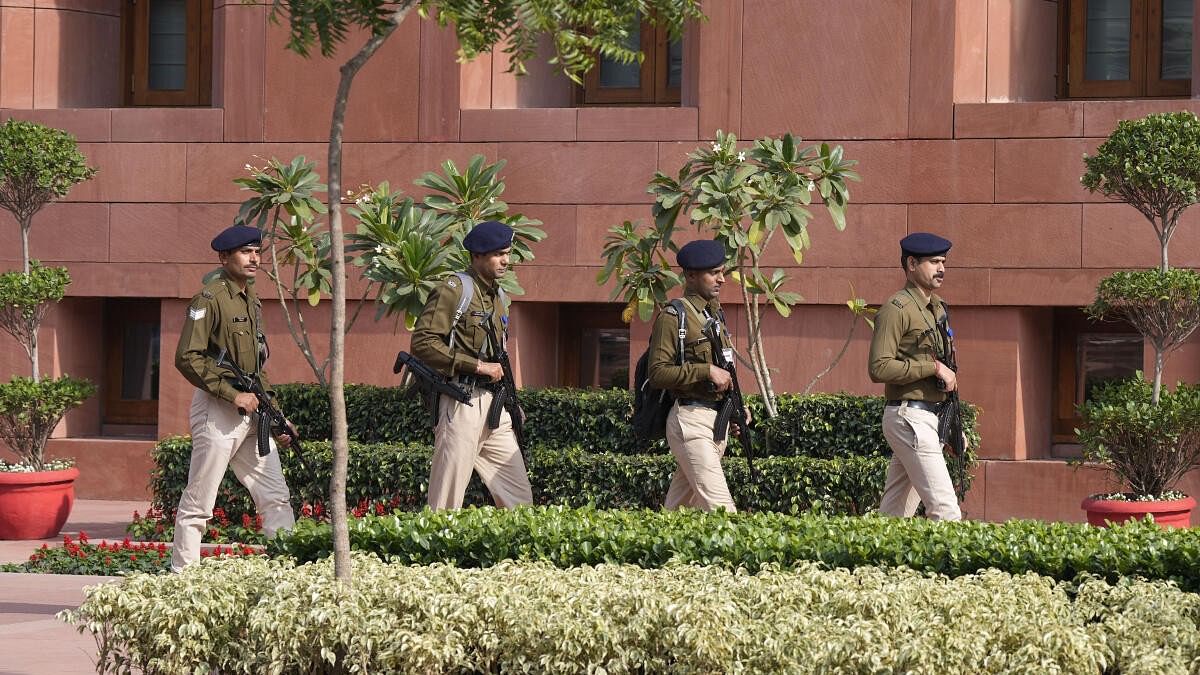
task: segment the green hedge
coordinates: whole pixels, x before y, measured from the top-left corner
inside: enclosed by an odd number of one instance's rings
[[[784,394],[779,396],[779,416],[769,420],[762,411],[760,398],[756,395],[747,397],[761,438],[758,455],[833,457],[891,455],[881,429],[883,398],[842,394],[819,394],[807,396]],[[529,418],[525,429],[530,444],[557,447],[579,447],[595,452],[630,454],[666,451],[663,440],[649,446],[637,444],[628,425],[633,403],[630,392],[623,390],[530,389],[521,391],[521,400]],[[364,443],[433,442],[428,417],[415,398],[403,396],[401,388],[385,388],[366,385],[349,385],[345,388],[350,439]],[[278,399],[282,409],[308,439],[329,439],[332,435],[327,394],[323,388],[310,384],[278,385]],[[967,405],[966,427],[973,451],[978,448],[979,438],[975,431],[976,409]],[[731,444],[730,455],[737,455],[741,452],[735,439]]]
[[[104,672],[341,673],[606,673],[613,675],[744,673],[1190,673],[1200,661],[1200,597],[1167,584],[1125,580],[1113,585],[1094,579],[1071,585],[1032,575],[1015,576],[995,571],[953,579],[900,569],[823,570],[810,564],[784,571],[768,567],[758,574],[686,565],[651,570],[617,564],[561,570],[545,564],[504,563],[487,569],[390,565],[360,554],[354,560],[354,585],[336,583],[330,562],[302,566],[259,558],[208,561],[174,575],[140,575],[88,588],[82,605],[59,616],[96,636],[98,669]]]
[[[888,461],[882,457],[849,457],[842,458],[772,457],[756,463],[761,478],[752,483],[744,459],[726,458],[726,475],[737,506],[744,509],[795,513],[810,510],[839,514],[861,514],[878,506]],[[593,505],[599,508],[661,508],[676,463],[671,455],[623,455],[591,453],[575,448],[561,450],[536,447],[531,456],[530,477],[536,504]],[[384,502],[389,509],[415,510],[425,506],[432,448],[422,444],[396,445],[351,443],[346,497],[349,505]],[[332,454],[330,442],[306,443],[307,466],[297,461],[289,448],[280,452],[294,507],[326,501]],[[171,515],[187,482],[191,444],[186,436],[163,439],[153,451],[156,468],[152,476],[153,505]],[[217,506],[235,523],[245,514],[255,514],[251,498],[229,471],[218,490]],[[466,493],[466,505],[486,505],[492,503],[478,477],[473,476]]]
[[[938,522],[921,519],[778,514],[648,510],[636,511],[528,507],[508,510],[487,508],[435,513],[427,511],[360,518],[351,521],[351,547],[407,564],[449,563],[462,567],[486,567],[508,559],[549,562],[561,567],[608,563],[654,568],[678,562],[741,568],[754,572],[767,565],[794,566],[810,560],[831,567],[900,566],[954,577],[992,568],[1015,574],[1033,573],[1065,581],[1076,580],[1082,573],[1112,580],[1132,576],[1174,581],[1186,590],[1200,592],[1200,533],[1182,529],[1165,530],[1144,521],[1113,528],[1097,528],[1082,524],[1014,520],[999,524],[974,521]],[[330,555],[330,525],[304,521],[287,535],[268,542],[268,552],[310,562]]]

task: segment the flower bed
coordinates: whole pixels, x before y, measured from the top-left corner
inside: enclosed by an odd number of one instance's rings
[[[52,547],[45,543],[32,554],[27,562],[0,565],[0,572],[113,576],[133,573],[162,573],[169,569],[169,548],[165,543],[135,542],[127,538],[120,542],[90,542],[86,533],[81,531],[77,540],[65,535],[62,546]],[[259,555],[261,550],[242,545],[232,545],[227,547],[208,548],[201,551],[201,557],[215,557],[249,555]]]
[[[89,589],[82,607],[59,615],[97,636],[99,669],[153,672],[390,672],[394,673],[495,672],[582,673],[778,673],[859,672],[961,673],[1067,672],[1187,673],[1200,663],[1200,597],[1161,582],[1087,580],[1072,585],[1031,574],[1015,575],[994,571],[952,579],[903,569],[824,570],[807,563],[787,571],[768,566],[757,574],[684,564],[651,570],[621,565],[557,569],[545,563],[505,563],[485,569],[391,565],[358,553],[351,587],[334,582],[331,562],[294,566],[291,562],[258,558],[206,561],[178,575],[136,576]]]

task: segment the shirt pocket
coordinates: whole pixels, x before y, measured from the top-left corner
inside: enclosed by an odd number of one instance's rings
[[[257,347],[255,335],[247,328],[233,328],[230,333],[230,347],[236,356],[237,363],[244,370],[248,372],[257,372]]]
[[[685,353],[686,361],[690,363],[705,363],[710,364],[713,362],[712,355],[712,344],[707,340],[703,340],[685,345]]]

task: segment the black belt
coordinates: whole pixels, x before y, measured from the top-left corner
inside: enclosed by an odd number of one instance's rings
[[[490,379],[485,376],[477,375],[473,375],[459,374],[454,377],[453,381],[468,389],[472,387],[489,388],[494,386]]]
[[[720,412],[723,403],[719,401],[711,401],[705,400],[680,398],[677,401],[680,406],[699,406]]]
[[[900,406],[904,404],[911,408],[915,408],[935,413],[939,413],[943,406],[944,401],[935,403],[917,400],[888,400],[885,406]]]

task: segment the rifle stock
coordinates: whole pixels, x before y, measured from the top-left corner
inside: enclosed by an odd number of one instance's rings
[[[461,403],[471,406],[471,397],[469,392],[453,382],[439,371],[433,369],[416,357],[404,351],[399,351],[393,366],[393,373],[398,374],[401,370],[406,368],[408,373],[422,381],[437,394],[444,394]]]

